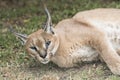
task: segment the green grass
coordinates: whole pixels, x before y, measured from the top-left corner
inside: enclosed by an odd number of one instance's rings
[[[22,7],[6,8],[1,8],[0,11],[0,76],[1,74],[0,79],[4,78],[5,79],[6,77],[1,76],[4,75],[5,71],[11,71],[10,73],[14,75],[15,75],[15,73],[13,69],[20,75],[22,72],[21,68],[23,71],[26,76],[26,77],[21,78],[24,80],[26,78],[32,80],[36,79],[35,78],[35,77],[39,78],[39,76],[49,73],[47,70],[49,70],[54,74],[60,75],[68,73],[69,75],[65,77],[65,80],[67,79],[70,80],[70,76],[71,78],[72,76],[73,80],[104,80],[102,79],[109,80],[119,80],[120,78],[120,77],[113,75],[107,75],[106,77],[104,70],[102,70],[105,65],[101,65],[103,66],[102,69],[100,64],[97,69],[95,69],[90,65],[89,71],[88,73],[87,70],[77,71],[80,69],[74,69],[74,71],[70,71],[73,69],[63,71],[65,70],[58,68],[53,64],[43,65],[40,64],[40,67],[44,66],[45,67],[40,69],[37,67],[37,64],[34,60],[29,57],[25,51],[24,47],[22,46],[17,38],[6,29],[8,28],[1,24],[1,22],[7,24],[5,23],[9,23],[19,32],[29,34],[39,29],[44,23],[46,19],[46,17],[42,8],[42,7],[41,3],[40,6],[36,5]],[[59,21],[63,19],[72,17],[76,13],[80,11],[92,9],[97,8],[120,8],[120,1],[103,2],[105,1],[103,0],[52,0],[54,1],[47,0],[46,4],[47,4],[48,7],[52,17],[53,24],[56,25]],[[36,69],[31,71],[25,69],[30,69],[29,66],[32,66]],[[15,78],[13,75],[13,78],[8,76],[9,79],[11,80]],[[74,73],[76,70],[76,76]],[[108,73],[110,72],[108,69]],[[28,66],[27,68],[25,67]],[[50,69],[53,68],[52,70]]]

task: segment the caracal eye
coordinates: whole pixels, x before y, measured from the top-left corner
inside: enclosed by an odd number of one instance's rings
[[[37,51],[37,48],[35,46],[31,46],[30,49]]]
[[[52,42],[50,41],[46,41],[45,44],[47,48],[50,44]]]

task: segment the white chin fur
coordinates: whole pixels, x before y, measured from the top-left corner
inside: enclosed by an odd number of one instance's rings
[[[45,60],[41,61],[41,63],[46,64],[50,62],[49,60]]]

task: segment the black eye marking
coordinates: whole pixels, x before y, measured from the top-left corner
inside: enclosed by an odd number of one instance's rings
[[[37,51],[37,48],[34,46],[30,47],[31,49]]]
[[[46,41],[46,43],[45,44],[48,49],[49,44],[50,46],[51,41]]]

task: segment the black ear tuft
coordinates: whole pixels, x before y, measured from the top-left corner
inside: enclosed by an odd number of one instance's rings
[[[10,25],[9,29],[11,33],[12,32],[15,36],[19,38],[23,46],[26,42],[28,37],[26,34],[17,33]]]

